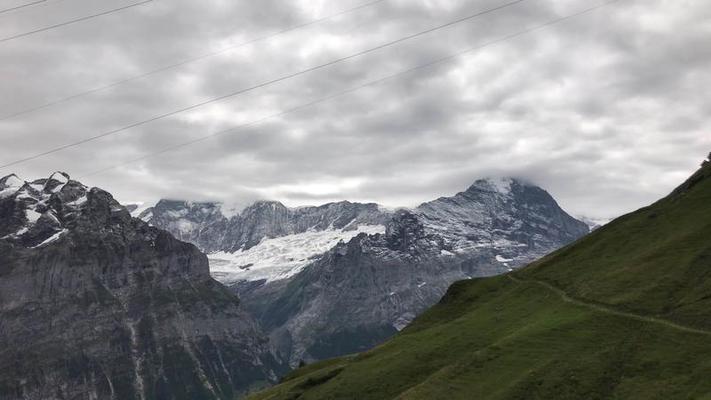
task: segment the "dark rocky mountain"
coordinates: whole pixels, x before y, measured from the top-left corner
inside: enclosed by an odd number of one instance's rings
[[[231,220],[232,228],[228,232],[210,231],[210,235],[229,238],[210,256],[212,275],[235,288],[248,310],[260,321],[282,353],[295,365],[302,359],[309,361],[365,350],[382,341],[407,325],[418,314],[439,300],[451,283],[462,279],[500,274],[523,265],[588,233],[588,227],[564,212],[550,195],[542,189],[515,179],[488,179],[477,181],[463,193],[425,203],[414,209],[383,213],[377,206],[343,202],[302,209],[288,209],[279,203],[259,202]],[[155,209],[150,222],[180,235],[174,230],[185,218],[157,219]],[[218,224],[202,224],[205,233]],[[210,245],[194,241],[209,251]],[[200,215],[193,211],[185,215]]]
[[[210,277],[207,258],[193,245],[179,241],[167,232],[134,218],[104,190],[86,187],[62,173],[27,183],[13,175],[0,179],[0,399],[233,399],[254,385],[275,381],[283,366],[275,357],[265,337],[231,292]]]

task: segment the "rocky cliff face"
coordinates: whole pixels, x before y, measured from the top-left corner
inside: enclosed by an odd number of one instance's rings
[[[282,369],[257,326],[241,307],[238,299],[209,275],[207,258],[194,246],[177,240],[168,233],[135,219],[106,192],[96,188],[88,188],[58,172],[49,178],[27,183],[13,175],[0,179],[0,399],[232,399],[255,384],[274,381]]]

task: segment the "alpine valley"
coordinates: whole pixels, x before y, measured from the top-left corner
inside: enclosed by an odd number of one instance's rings
[[[576,240],[589,232],[589,226],[565,213],[545,190],[516,178],[480,179],[463,192],[422,204],[414,209],[387,210],[375,204],[340,202],[314,207],[289,208],[275,201],[260,201],[237,213],[224,211],[220,203],[161,200],[155,206],[134,214],[151,225],[166,230],[179,239],[193,243],[209,255],[211,275],[239,295],[244,306],[266,332],[279,353],[291,366],[370,349],[403,329],[419,314],[440,300],[454,281],[506,273]]]

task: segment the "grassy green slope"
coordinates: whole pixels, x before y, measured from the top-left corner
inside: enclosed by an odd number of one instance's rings
[[[641,313],[659,316],[685,324],[711,329],[711,164],[707,164],[672,194],[652,205],[620,218],[590,235],[576,244],[554,253],[519,272],[518,276],[546,281],[576,297],[607,304]]]
[[[707,164],[675,193],[653,205],[619,219],[591,235],[512,275],[455,283],[442,301],[393,339],[375,349],[353,357],[330,360],[295,371],[282,384],[251,397],[255,399],[648,399],[711,399],[711,289],[711,259],[711,166]]]

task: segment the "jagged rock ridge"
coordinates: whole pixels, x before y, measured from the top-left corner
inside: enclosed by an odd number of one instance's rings
[[[354,230],[360,225],[375,225],[382,224],[388,216],[375,204],[352,203],[347,201],[326,204],[318,207],[306,207],[290,208],[277,201],[260,201],[256,202],[235,215],[224,215],[221,203],[207,202],[193,202],[170,200],[161,200],[154,207],[144,210],[139,217],[155,226],[161,227],[173,233],[178,238],[194,243],[208,253],[219,251],[230,252],[249,249],[260,243],[263,238],[273,238],[305,232],[310,230],[321,231],[329,229],[346,230]]]
[[[314,207],[289,208],[281,203],[273,201],[258,201],[236,214],[224,212],[222,204],[211,202],[193,202],[169,200],[161,200],[153,207],[142,212],[140,218],[153,225],[167,230],[180,239],[194,243],[210,256],[213,276],[228,285],[241,281],[266,281],[284,279],[294,275],[311,262],[313,257],[321,255],[342,240],[347,241],[361,232],[372,233],[382,232],[390,214],[374,204],[353,203],[346,201]]]

